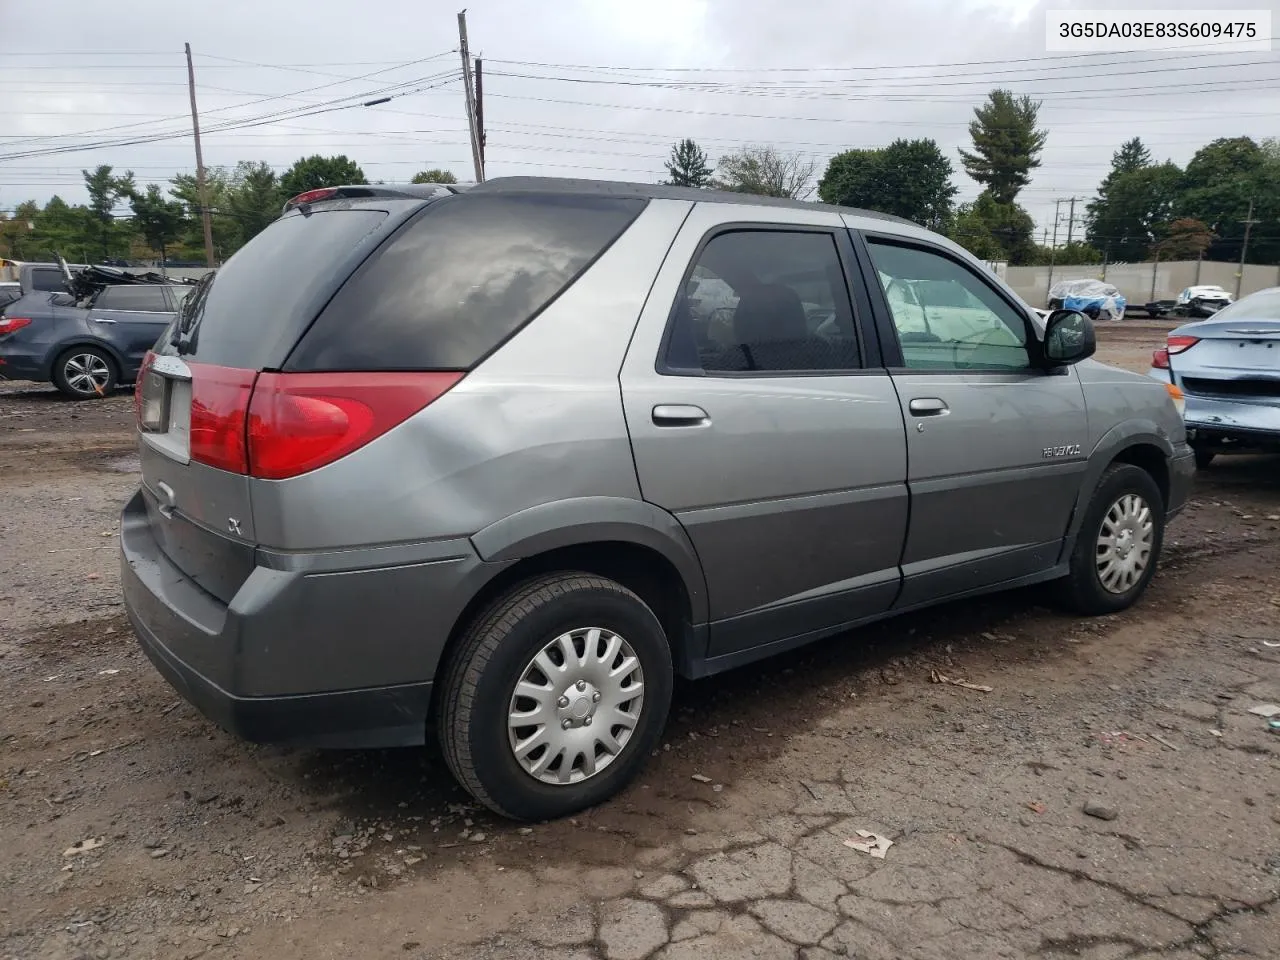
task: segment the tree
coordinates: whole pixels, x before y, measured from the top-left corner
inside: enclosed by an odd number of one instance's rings
[[[1018,99],[1008,90],[996,89],[989,94],[987,103],[974,109],[975,119],[968,125],[974,148],[972,152],[959,150],[965,170],[972,179],[985,186],[997,204],[1013,204],[1020,190],[1030,182],[1030,171],[1040,165],[1039,156],[1047,139],[1048,131],[1035,129],[1041,103],[1024,96]]]
[[[88,208],[91,233],[89,239],[104,260],[127,248],[127,231],[119,228],[114,216],[116,206],[135,192],[133,174],[129,170],[122,176],[116,176],[111,165],[100,165],[91,173],[87,170],[82,170],[86,190],[90,198]]]
[[[1015,265],[1033,263],[1037,260],[1036,247],[1033,242],[1034,220],[1019,204],[1000,204],[989,191],[984,191],[973,203],[961,205],[948,233],[952,239],[980,258],[990,260],[1006,260]]]
[[[223,197],[221,211],[230,222],[229,227],[236,248],[245,244],[280,216],[283,202],[282,191],[276,174],[266,162],[240,161],[231,176]]]
[[[818,187],[819,197],[825,202],[874,210],[906,218],[932,229],[940,229],[951,220],[953,198],[958,190],[952,183],[952,166],[933,139],[910,140],[898,139],[885,148],[848,150],[832,158]]]
[[[442,184],[455,184],[458,182],[456,177],[452,172],[439,168],[434,168],[415,173],[410,183],[419,184],[437,183]]]
[[[167,199],[157,184],[149,184],[144,193],[133,192],[130,205],[134,215],[134,226],[150,249],[159,253],[162,261],[167,260],[167,250],[181,235],[186,215],[186,206],[179,201]]]
[[[748,145],[736,154],[723,156],[719,162],[719,177],[714,181],[716,186],[729,191],[795,199],[805,199],[813,192],[812,181],[816,168],[816,161],[805,159],[800,154],[782,154],[770,145]]]
[[[713,170],[708,155],[700,148],[694,140],[686,138],[673,145],[669,159],[665,164],[669,177],[666,183],[670,185],[701,188],[711,185]]]
[[[1086,206],[1086,240],[1091,246],[1106,251],[1110,261],[1141,262],[1147,257],[1161,225],[1171,220],[1179,203],[1183,172],[1173,163],[1151,164],[1126,171],[1118,166],[1121,153],[1117,153],[1113,159],[1113,169],[1100,185],[1097,197]]]
[[[1199,149],[1188,164],[1177,214],[1203,221],[1216,236],[1207,252],[1210,259],[1239,260],[1246,220],[1251,217],[1261,223],[1250,234],[1248,257],[1249,262],[1273,264],[1280,260],[1280,236],[1271,225],[1280,219],[1280,161],[1247,136],[1216,140]]]
[[[327,157],[318,155],[302,158],[280,177],[281,190],[285,197],[292,197],[304,192],[325,187],[333,187],[351,184],[364,184],[368,182],[361,168],[353,161],[344,155]]]
[[[1112,165],[1112,175],[1120,175],[1133,172],[1144,167],[1151,165],[1151,156],[1149,151],[1137,136],[1125,142],[1113,156]]]
[[[215,257],[223,261],[238,248],[239,233],[234,219],[226,213],[231,183],[231,174],[223,167],[212,167],[205,170],[205,191],[209,208]],[[202,260],[204,248],[201,201],[196,175],[183,173],[175,175],[170,181],[170,194],[186,206],[188,214],[181,244],[183,256]]]
[[[1214,234],[1204,222],[1191,218],[1180,218],[1162,226],[1159,230],[1160,238],[1154,246],[1153,254],[1162,260],[1175,260],[1192,259],[1200,257],[1208,250],[1214,239]]]

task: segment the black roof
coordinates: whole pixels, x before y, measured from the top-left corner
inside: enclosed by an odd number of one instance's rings
[[[744,193],[669,185],[581,179],[523,176],[495,178],[469,187],[469,192],[559,192],[575,194],[601,194],[652,199],[672,199],[689,201],[773,206],[792,209],[819,210],[879,219],[911,226],[920,226],[906,219],[879,212],[822,203]]]
[[[357,199],[383,197],[422,198],[460,193],[488,193],[525,192],[604,195],[650,199],[671,199],[702,203],[719,203],[772,206],[792,209],[817,210],[854,215],[918,227],[919,225],[903,218],[879,212],[822,203],[744,193],[656,184],[548,177],[514,176],[491,179],[479,184],[468,183],[450,184],[386,184],[345,186],[337,188],[333,199]],[[286,212],[294,206],[294,200],[285,203]]]

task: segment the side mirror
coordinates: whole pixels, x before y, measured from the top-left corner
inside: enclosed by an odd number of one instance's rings
[[[1055,310],[1047,319],[1044,337],[1044,357],[1049,364],[1057,366],[1071,365],[1092,356],[1096,350],[1096,336],[1094,326],[1089,317],[1079,311],[1069,310]]]

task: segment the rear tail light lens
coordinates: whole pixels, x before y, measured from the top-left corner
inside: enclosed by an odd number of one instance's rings
[[[134,402],[136,419],[139,427],[144,430],[157,430],[159,425],[160,411],[154,408],[154,397],[147,396],[147,390],[148,372],[155,358],[154,352],[148,351],[145,355],[134,384]]]
[[[194,461],[223,470],[264,479],[286,479],[325,466],[379,437],[437,399],[463,378],[463,372],[373,373],[275,373],[191,363],[190,457]],[[140,419],[147,412],[145,386],[140,399]]]
[[[462,372],[428,373],[262,373],[258,378],[248,409],[247,436],[248,471],[252,476],[267,479],[286,479],[329,464],[385,433],[444,394],[462,378]]]
[[[1154,351],[1152,357],[1152,367],[1159,369],[1169,369],[1170,365],[1169,358],[1169,351],[1163,347]]]
[[[248,472],[246,433],[247,414],[254,382],[258,376],[257,371],[204,364],[190,363],[191,379],[191,399],[189,453],[192,460],[223,470],[243,474]]]
[[[12,333],[25,327],[29,326],[32,322],[31,318],[19,317],[8,317],[0,316],[0,336]]]
[[[1199,338],[1179,335],[1180,336],[1169,336],[1167,340],[1167,351],[1169,355],[1176,355],[1184,352],[1192,347],[1199,342]]]

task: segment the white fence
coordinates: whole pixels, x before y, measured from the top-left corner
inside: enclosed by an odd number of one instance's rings
[[[1269,287],[1280,286],[1280,266],[1246,265],[1241,277],[1239,264],[1210,261],[1172,261],[1160,262],[1100,265],[1009,266],[1002,277],[1025,301],[1034,306],[1047,306],[1047,294],[1050,284],[1061,280],[1100,279],[1117,286],[1130,305],[1140,306],[1155,300],[1172,300],[1186,287],[1196,285],[1218,285],[1236,295],[1238,278],[1240,297]]]

